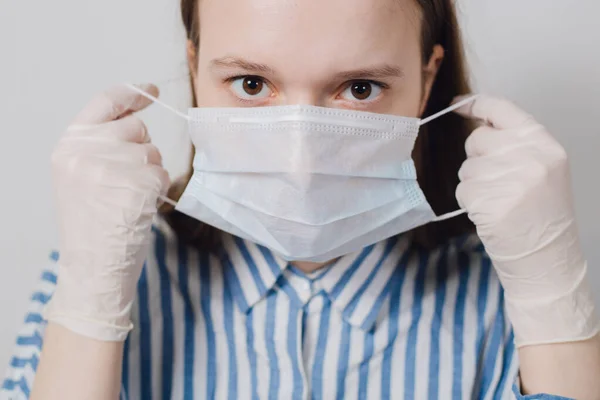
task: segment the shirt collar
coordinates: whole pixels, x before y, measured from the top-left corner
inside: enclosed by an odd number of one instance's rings
[[[411,240],[406,235],[385,240],[356,252],[342,256],[324,271],[309,278],[317,291],[323,290],[332,303],[340,311],[345,321],[367,332],[372,329],[389,294],[391,277],[395,270],[407,262],[406,258]],[[236,303],[242,312],[247,313],[277,285],[293,291],[284,272],[293,268],[289,263],[276,255],[266,248],[252,242],[228,235],[224,235],[221,260],[226,273],[227,283]]]

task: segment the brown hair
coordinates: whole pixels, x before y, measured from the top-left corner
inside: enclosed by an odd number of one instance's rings
[[[418,173],[419,184],[433,209],[438,215],[456,210],[458,206],[455,196],[455,189],[459,182],[458,171],[466,157],[464,147],[465,141],[473,128],[471,123],[455,114],[448,114],[422,127],[415,145],[414,157]],[[454,6],[452,0],[415,0],[422,10],[422,56],[424,65],[428,62],[436,43],[444,48],[445,56],[431,91],[424,117],[446,108],[455,96],[470,92],[462,41]],[[214,250],[218,243],[220,230],[179,213],[166,204],[161,212],[183,241],[206,250]],[[425,247],[430,248],[442,243],[450,238],[473,230],[473,226],[465,215],[447,221],[430,224],[415,230],[416,242]],[[199,42],[198,7],[199,0],[181,0],[181,14],[188,38],[195,46],[198,52]],[[193,173],[191,165],[189,171],[170,188],[169,197],[178,200]],[[190,78],[192,88],[193,106],[197,106],[193,85],[193,78]]]

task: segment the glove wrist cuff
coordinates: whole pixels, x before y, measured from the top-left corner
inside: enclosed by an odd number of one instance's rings
[[[515,333],[515,342],[518,347],[534,345],[583,341],[595,336],[600,330],[600,322],[587,276],[587,264],[575,285],[567,293],[534,298],[524,298],[514,297],[506,293],[505,300],[507,312]]]

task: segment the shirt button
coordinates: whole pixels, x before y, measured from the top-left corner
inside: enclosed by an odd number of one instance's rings
[[[302,286],[303,290],[310,293],[311,289],[311,283],[307,281],[303,282]]]

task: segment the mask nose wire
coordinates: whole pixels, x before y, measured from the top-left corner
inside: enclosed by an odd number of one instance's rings
[[[461,107],[474,101],[479,95],[474,95],[458,102],[443,110],[424,119],[419,122],[419,126],[424,125],[432,121]]]
[[[127,83],[125,86],[134,91],[160,105],[172,112],[178,116],[186,120],[190,120],[190,117],[182,112],[169,105],[150,94],[131,84]],[[176,207],[178,203],[169,198],[159,194],[158,199],[175,207]]]

